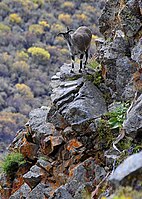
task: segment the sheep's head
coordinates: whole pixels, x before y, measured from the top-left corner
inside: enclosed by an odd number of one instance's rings
[[[63,36],[65,40],[68,40],[70,37],[70,32],[75,31],[71,29],[70,30],[67,26],[67,31],[65,32],[61,32],[56,36]]]

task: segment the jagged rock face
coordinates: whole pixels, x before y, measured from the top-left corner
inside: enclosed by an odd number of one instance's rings
[[[140,1],[135,0],[123,1],[114,1],[108,0],[105,7],[99,20],[100,22],[100,30],[107,39],[99,48],[98,53],[98,59],[102,64],[106,66],[108,70],[107,75],[107,79],[106,84],[112,89],[113,93],[113,98],[117,100],[130,100],[134,95],[133,87],[130,83],[132,78],[132,74],[141,66],[141,47],[140,49],[141,41],[141,29],[142,25],[141,20],[141,8]]]
[[[19,132],[10,147],[12,149],[18,146],[23,155],[34,164],[28,172],[23,175],[23,183],[25,184],[10,197],[15,198],[20,194],[29,198],[42,198],[46,197],[51,198],[59,198],[59,194],[63,198],[82,198],[82,194],[87,194],[86,190],[92,190],[94,179],[97,183],[105,174],[104,169],[97,165],[94,158],[89,158],[93,153],[95,156],[95,151],[91,150],[94,146],[93,142],[96,136],[97,136],[95,124],[95,118],[100,116],[106,112],[106,104],[101,91],[90,82],[81,74],[76,73],[72,74],[70,72],[70,65],[61,67],[61,72],[56,74],[52,79],[53,95],[52,93],[53,106],[49,109],[45,107],[31,111],[29,121],[26,125],[26,131],[22,132]],[[68,73],[65,69],[65,74],[63,68],[68,68]],[[44,159],[43,159],[39,156],[44,156]],[[32,191],[29,192],[29,186]]]
[[[71,69],[70,65],[63,65],[65,66],[61,67],[61,72],[57,74],[58,78],[60,74],[60,80],[56,86],[55,88],[54,80],[55,82],[57,80],[52,79],[51,85],[53,85],[53,93],[51,97],[52,100],[54,104],[54,108],[51,109],[47,117],[47,121],[50,122],[54,123],[55,127],[60,127],[56,120],[60,117],[60,119],[62,122],[63,127],[67,125],[67,124],[73,126],[78,124],[79,125],[85,121],[90,120],[96,117],[101,115],[106,112],[106,106],[105,101],[103,98],[102,94],[94,84],[88,81],[85,81],[82,77],[78,78],[79,77],[75,74],[70,74]],[[68,73],[66,71],[66,78],[68,74],[68,79],[66,81],[62,81],[63,73],[64,69],[65,67],[68,72]],[[75,80],[71,81],[70,78],[75,78]]]
[[[72,198],[76,199],[80,199],[88,197],[87,196],[87,191],[88,193],[90,192],[89,189],[91,190],[93,187],[93,183],[95,179],[96,183],[98,181],[104,177],[106,173],[105,170],[98,165],[96,165],[93,158],[90,158],[88,159],[73,169],[72,177],[71,178],[65,185],[58,188],[54,193],[54,195],[49,199],[55,199],[62,198],[60,199],[68,198],[72,199]]]
[[[23,197],[27,198],[31,189],[30,188],[26,183],[22,185],[18,191],[13,194],[10,198],[10,199],[14,199],[17,198],[17,199],[21,197],[25,198]]]

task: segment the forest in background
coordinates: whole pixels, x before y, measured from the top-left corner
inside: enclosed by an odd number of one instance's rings
[[[0,80],[0,152],[3,152],[8,143],[12,140],[17,131],[20,130],[27,121],[29,112],[33,109],[50,104],[50,79],[64,62],[70,63],[69,52],[66,44],[62,37],[55,37],[60,31],[65,31],[67,26],[73,29],[75,29],[82,25],[90,27],[95,39],[95,35],[100,36],[98,25],[98,19],[104,4],[103,0],[94,1],[92,0],[88,1],[80,0],[69,1],[59,0],[60,1],[50,0],[1,0],[0,5]],[[92,53],[94,47],[92,44]]]

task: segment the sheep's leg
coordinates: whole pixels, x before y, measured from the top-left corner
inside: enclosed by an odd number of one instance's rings
[[[71,73],[73,73],[74,65],[75,60],[75,56],[72,55],[71,57],[72,61],[72,66]]]
[[[88,59],[88,48],[85,52],[85,59],[86,57],[84,64],[84,68],[86,68],[86,66]]]
[[[80,57],[80,66],[79,73],[83,72],[82,71],[82,63],[84,54],[81,54]]]

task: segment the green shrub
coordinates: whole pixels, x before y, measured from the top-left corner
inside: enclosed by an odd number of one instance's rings
[[[11,152],[13,153],[11,153],[6,156],[1,164],[1,165],[3,172],[7,174],[8,175],[10,175],[17,171],[18,167],[22,164],[26,162],[25,161],[23,155],[19,153]]]
[[[102,75],[102,68],[101,64],[98,63],[95,59],[96,58],[92,58],[88,64],[88,66],[87,64],[88,68],[90,68],[94,70],[94,74],[92,76],[91,74],[91,79],[93,83],[97,86],[104,81]]]
[[[119,105],[116,109],[112,111],[107,113],[107,116],[109,116],[109,118],[108,122],[112,130],[113,129],[121,128],[126,116],[126,112],[128,108],[128,104],[124,103],[123,103]]]

